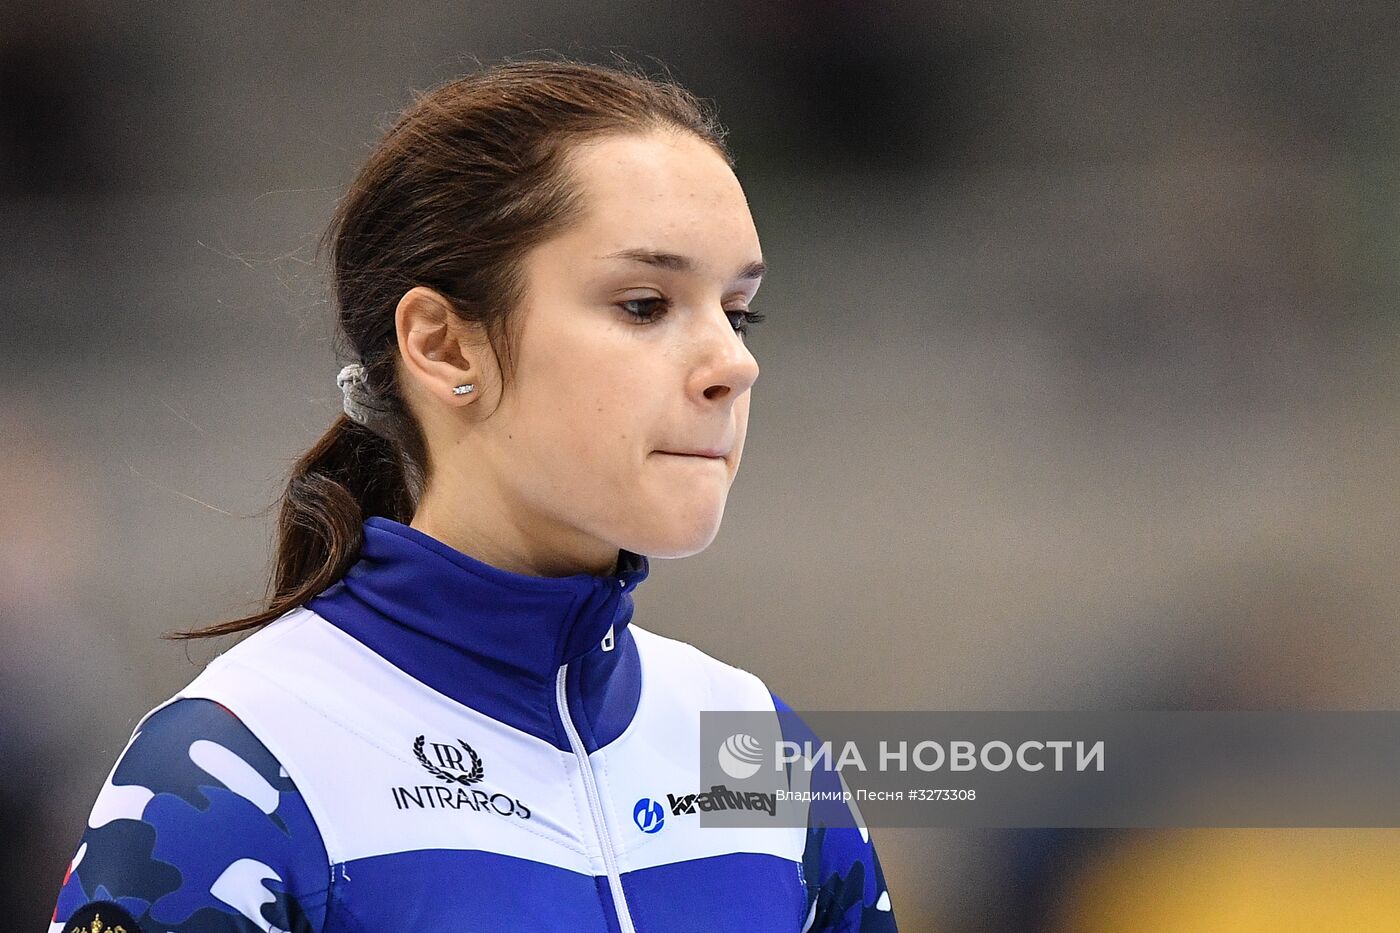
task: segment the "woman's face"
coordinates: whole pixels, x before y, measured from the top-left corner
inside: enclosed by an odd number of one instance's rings
[[[549,542],[554,553],[609,565],[618,547],[655,557],[680,557],[703,550],[715,537],[742,454],[757,363],[737,330],[759,286],[762,272],[760,244],[740,183],[719,154],[690,134],[659,132],[647,135],[613,137],[581,146],[571,156],[584,206],[583,218],[567,232],[533,249],[523,262],[527,299],[519,311],[514,377],[497,406],[486,396],[472,403],[494,409],[476,424],[457,455],[473,462],[469,474],[489,463],[500,496],[497,534],[516,535],[527,549]]]

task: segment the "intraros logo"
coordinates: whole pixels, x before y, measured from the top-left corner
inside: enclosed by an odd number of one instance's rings
[[[431,809],[466,810],[505,817],[531,818],[531,810],[519,800],[500,792],[492,793],[474,785],[484,783],[485,769],[482,757],[466,741],[428,743],[424,734],[414,739],[413,753],[424,769],[444,783],[455,786],[420,785],[409,787],[400,786],[390,787],[395,806],[397,810]]]

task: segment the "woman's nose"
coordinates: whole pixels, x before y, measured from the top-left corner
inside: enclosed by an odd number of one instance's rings
[[[727,311],[720,315],[721,328],[707,323],[705,337],[705,354],[694,376],[696,385],[707,400],[733,399],[749,389],[757,379],[760,370],[757,362],[741,335],[734,330]]]

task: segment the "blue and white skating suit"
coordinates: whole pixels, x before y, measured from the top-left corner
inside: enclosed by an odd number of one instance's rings
[[[631,933],[814,931],[876,933],[896,930],[881,868],[864,827],[704,828],[684,797],[701,793],[698,764],[700,710],[786,710],[758,678],[684,644],[632,625],[632,590],[648,575],[647,559],[623,550],[612,576],[532,577],[493,568],[399,522],[369,517],[360,558],[340,582],[223,653],[184,689],[142,719],[99,794],[59,895],[50,932],[209,933],[256,930],[337,933],[404,931],[587,931]]]

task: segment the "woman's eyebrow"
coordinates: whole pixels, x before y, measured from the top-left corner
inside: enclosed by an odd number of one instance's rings
[[[677,272],[694,273],[698,271],[698,263],[689,257],[661,251],[646,249],[626,249],[603,256],[604,259],[622,259],[656,266]],[[745,265],[734,278],[739,279],[761,279],[767,272],[767,265],[760,260]]]

